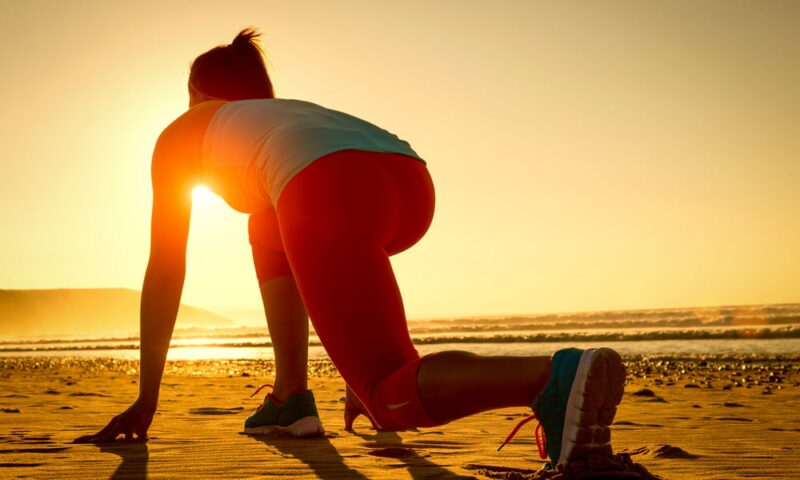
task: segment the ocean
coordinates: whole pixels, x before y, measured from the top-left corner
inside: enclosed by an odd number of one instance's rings
[[[800,355],[800,304],[766,305],[617,311],[415,320],[409,322],[411,337],[421,354],[444,350],[461,350],[488,355],[548,355],[557,349],[569,346],[586,347],[606,345],[625,355],[726,355],[752,354],[761,356],[780,355]],[[249,327],[227,328],[192,328],[176,329],[169,354],[169,360],[232,359],[273,359],[273,352],[265,324],[262,328]],[[0,357],[24,357],[41,356],[95,358],[106,357],[131,360],[138,358],[138,336],[133,335],[116,338],[95,338],[88,336],[0,340]],[[327,357],[317,337],[311,332],[309,358],[322,359]]]

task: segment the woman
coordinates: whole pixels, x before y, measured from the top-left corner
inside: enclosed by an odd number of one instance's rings
[[[163,131],[156,145],[152,165],[153,197],[151,251],[142,291],[140,397],[98,433],[77,440],[93,442],[113,441],[118,435],[145,437],[157,406],[159,387],[183,285],[192,188],[202,182],[241,212],[249,213],[253,255],[276,356],[277,380],[273,391],[245,425],[247,433],[284,429],[300,437],[322,432],[312,396],[306,386],[307,312],[324,347],[356,398],[348,406],[350,424],[358,404],[382,430],[437,426],[485,410],[516,406],[532,406],[547,439],[546,449],[539,441],[541,457],[549,456],[552,466],[593,454],[611,454],[609,428],[622,395],[625,372],[619,356],[610,349],[562,350],[549,357],[480,356],[451,350],[420,358],[409,337],[400,293],[388,257],[409,248],[425,234],[433,216],[434,190],[425,163],[406,142],[366,121],[304,101],[276,99],[253,30],[242,31],[229,45],[216,47],[195,59],[189,78],[190,109]]]

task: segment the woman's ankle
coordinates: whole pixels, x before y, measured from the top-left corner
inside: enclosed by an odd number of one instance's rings
[[[280,384],[276,382],[271,395],[277,400],[284,403],[292,394],[303,393],[308,392],[307,382],[303,382]]]

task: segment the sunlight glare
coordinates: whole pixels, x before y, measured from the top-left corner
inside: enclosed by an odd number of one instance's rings
[[[207,186],[203,185],[198,185],[192,189],[192,200],[194,204],[199,205],[208,205],[213,198],[214,194]]]

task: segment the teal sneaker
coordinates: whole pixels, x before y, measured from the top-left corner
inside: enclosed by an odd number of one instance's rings
[[[512,432],[503,444],[507,443],[525,422],[538,418],[539,424],[536,430],[537,444],[541,458],[550,458],[546,468],[558,468],[574,460],[598,454],[610,457],[613,453],[610,443],[610,427],[616,413],[616,407],[622,399],[626,374],[621,358],[614,350],[602,348],[583,350],[572,348],[557,351],[552,358],[552,368],[550,377],[544,388],[531,405],[534,415],[523,420]],[[539,436],[544,429],[543,439]]]
[[[317,411],[314,397],[311,391],[303,393],[296,393],[289,396],[284,403],[279,402],[269,393],[261,405],[254,414],[246,419],[243,433],[257,435],[289,434],[295,437],[314,437],[323,435],[325,432]],[[257,389],[253,396],[264,387],[269,385],[263,385]]]

